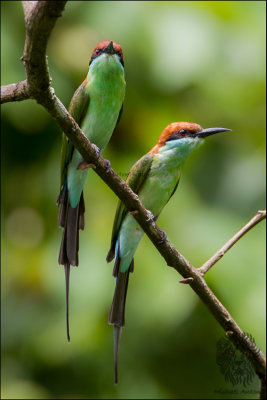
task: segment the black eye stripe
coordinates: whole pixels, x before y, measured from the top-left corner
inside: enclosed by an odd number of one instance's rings
[[[166,141],[166,142],[169,141],[176,140],[180,138],[181,137],[177,131],[176,133],[174,133],[170,136],[169,137]]]
[[[177,132],[175,132],[172,134],[170,136],[166,141],[177,140],[186,137],[193,137],[195,134],[196,133],[189,130],[181,129]]]
[[[89,64],[90,67],[90,65],[94,59],[100,56],[104,51],[104,49],[96,49],[96,51],[92,54]],[[121,51],[116,51],[117,56],[119,57],[120,63],[121,63],[123,67],[124,65],[124,63]]]
[[[193,133],[194,132],[192,132],[189,130],[181,129],[178,133],[182,136],[189,135]]]
[[[89,65],[91,64],[94,59],[98,57],[101,53],[100,49],[97,54],[97,51],[94,52],[91,57]]]
[[[121,51],[116,52],[117,56],[118,55],[120,62],[122,65],[123,66],[124,66],[124,62],[123,57]]]
[[[194,132],[192,132],[187,129],[181,129],[177,132],[175,132],[171,134],[166,141],[167,142],[169,142],[171,140],[176,140],[181,139],[185,137],[192,136],[194,136]]]

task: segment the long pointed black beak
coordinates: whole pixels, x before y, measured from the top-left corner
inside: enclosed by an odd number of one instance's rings
[[[113,41],[110,41],[108,45],[105,47],[104,52],[108,54],[115,54],[116,51],[115,50],[113,46]]]
[[[196,134],[199,138],[204,138],[211,135],[218,133],[227,131],[231,131],[231,129],[223,128],[206,128],[208,129],[204,129]]]

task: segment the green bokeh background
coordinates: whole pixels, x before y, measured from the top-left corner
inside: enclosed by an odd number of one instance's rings
[[[135,259],[135,273],[131,276],[128,293],[126,322],[121,341],[119,365],[119,386],[113,386],[113,329],[107,323],[114,285],[112,266],[105,263],[117,198],[93,171],[88,176],[85,188],[86,213],[85,230],[80,236],[80,266],[71,270],[71,343],[65,341],[64,272],[57,264],[61,233],[57,226],[57,208],[55,203],[59,190],[59,167],[61,132],[48,113],[33,100],[2,105],[2,396],[7,399],[80,398],[257,398],[258,382],[256,377],[248,387],[233,386],[225,381],[216,362],[216,343],[225,333],[191,289],[178,283],[180,276],[165,264],[164,260],[145,236],[140,244]],[[184,165],[180,186],[157,222],[166,231],[170,240],[193,265],[200,266],[260,209],[265,208],[265,2],[249,1],[81,2],[68,2],[65,11],[53,30],[47,51],[53,88],[67,107],[75,89],[85,77],[91,53],[98,41],[112,39],[123,45],[127,90],[122,118],[104,154],[111,162],[112,167],[124,178],[131,165],[155,144],[160,133],[169,122],[182,120],[199,123],[204,127],[221,126],[231,128],[232,132],[211,137]],[[265,352],[265,221],[246,235],[207,275],[207,282],[245,332],[252,334],[258,346]],[[24,66],[19,60],[23,52],[25,30],[21,2],[1,1],[1,47],[2,85],[25,79]]]

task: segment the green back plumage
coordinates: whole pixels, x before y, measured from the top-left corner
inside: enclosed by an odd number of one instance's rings
[[[152,158],[150,154],[146,154],[134,164],[129,173],[127,177],[126,182],[133,191],[138,194],[150,170],[152,163]],[[111,242],[111,247],[109,252],[107,256],[107,261],[110,262],[114,257],[115,251],[115,247],[118,233],[120,229],[122,223],[128,212],[127,208],[124,206],[123,202],[119,201],[117,208],[113,226]]]

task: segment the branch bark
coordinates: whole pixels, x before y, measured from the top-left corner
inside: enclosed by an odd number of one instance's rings
[[[37,5],[38,1],[22,1],[22,3],[24,14],[25,21],[27,24],[27,21],[31,14],[35,6]]]
[[[34,98],[39,103],[44,106],[79,151],[87,163],[95,165],[95,171],[101,178],[123,202],[129,211],[134,211],[133,215],[149,238],[164,258],[166,263],[182,275],[208,308],[226,332],[237,348],[246,353],[264,386],[265,378],[265,358],[261,351],[255,347],[254,343],[245,335],[230,314],[217,298],[207,285],[200,270],[193,267],[174,247],[168,240],[162,241],[163,232],[151,218],[151,213],[143,207],[138,197],[118,175],[111,169],[107,169],[107,161],[100,157],[95,147],[86,137],[55,94],[53,89],[50,85],[50,79],[46,55],[46,48],[48,39],[57,19],[64,9],[66,1],[44,1],[40,2],[23,2],[26,27],[26,38],[23,59],[26,71],[25,92],[30,97]],[[8,90],[9,95],[1,96],[1,102],[11,101],[12,92],[10,84]],[[19,95],[16,100],[22,100]],[[17,98],[13,91],[13,97]]]
[[[26,72],[27,83],[30,94],[32,94],[36,101],[43,105],[51,102],[51,92],[50,84],[51,80],[49,72],[46,54],[46,48],[49,37],[57,19],[61,16],[67,1],[32,1],[34,2],[23,1],[26,29],[26,37],[23,56],[23,61],[25,66]]]
[[[27,82],[26,80],[15,83],[1,86],[1,103],[19,101],[25,100],[30,98],[29,90],[28,87]]]

